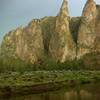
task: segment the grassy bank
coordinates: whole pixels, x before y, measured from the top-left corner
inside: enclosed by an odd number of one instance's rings
[[[3,73],[0,74],[0,96],[5,95],[11,95],[22,94],[20,95],[25,94],[36,93],[45,91],[54,90],[58,89],[64,86],[68,87],[88,83],[100,81],[100,71],[66,71],[62,70],[64,71],[36,71],[20,73],[19,72]]]

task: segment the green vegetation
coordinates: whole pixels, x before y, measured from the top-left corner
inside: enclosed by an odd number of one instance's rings
[[[28,94],[33,93],[45,91],[59,89],[65,86],[68,87],[70,87],[83,84],[88,83],[100,81],[100,71],[83,71],[85,72],[81,71],[66,71],[62,70],[64,71],[36,71],[20,73],[19,72],[5,73],[0,74],[0,96],[3,95],[8,95],[6,94],[13,95]]]
[[[28,63],[26,63],[23,61],[19,59],[0,59],[0,73],[7,72],[22,72],[22,73],[26,71],[32,71],[47,70],[79,70],[83,69],[82,62],[81,60],[77,61],[78,60],[68,61],[64,63],[58,63],[60,62],[57,63],[54,61],[50,59],[45,59],[45,61],[41,60],[37,63],[33,65]]]
[[[45,56],[43,60],[40,59],[37,63],[33,65],[29,63],[23,61],[17,58],[16,59],[10,58],[5,57],[7,58],[0,57],[0,97],[1,95],[10,94],[28,94],[38,92],[53,90],[61,88],[64,86],[66,86],[70,87],[70,86],[82,84],[87,83],[100,81],[100,71],[95,71],[100,69],[100,64],[99,60],[100,58],[100,54],[99,53],[95,53],[91,54],[88,54],[83,57],[83,59],[78,60],[76,59],[72,61],[66,61],[65,63],[61,63],[53,61],[52,59],[47,59]],[[9,92],[9,93],[7,92],[8,90]]]
[[[80,82],[78,83],[93,81],[99,81],[100,79],[100,71],[95,71],[97,72],[93,71],[66,71],[62,70],[64,71],[35,71],[20,73],[19,72],[5,73],[0,74],[0,87],[11,86],[9,87],[16,86],[28,86],[32,85],[41,84],[55,82],[67,81],[70,80],[68,81],[73,80]]]
[[[12,58],[0,58],[0,73],[13,72],[21,72],[22,73],[26,71],[32,71],[32,67],[31,64],[27,63],[26,63],[23,61],[17,58],[16,59]]]
[[[33,65],[29,63],[25,63],[25,62],[17,58],[18,59],[8,58],[0,58],[0,73],[7,72],[19,72],[23,73],[27,71],[35,71],[48,70],[46,71],[55,70],[78,70],[76,71],[81,70],[100,70],[100,63],[99,61],[100,57],[100,53],[95,53],[91,54],[88,54],[83,57],[83,59],[78,60],[76,59],[72,61],[67,61],[63,63],[56,62],[51,59],[47,59],[46,56],[43,60],[39,60],[38,63],[37,63]]]

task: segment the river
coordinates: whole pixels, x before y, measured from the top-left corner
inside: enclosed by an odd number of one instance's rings
[[[37,94],[28,95],[16,97],[10,97],[0,98],[0,100],[100,100],[100,83],[95,83],[93,84],[88,84],[75,87],[69,88],[70,89],[66,88],[62,89],[57,91],[49,92]]]

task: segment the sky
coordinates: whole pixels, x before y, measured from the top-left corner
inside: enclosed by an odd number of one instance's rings
[[[20,26],[24,26],[28,24],[32,19],[37,18],[41,18],[45,16],[54,16],[58,14],[56,13],[58,13],[63,0],[0,0],[0,43],[4,35],[8,32],[13,29],[15,29]],[[82,12],[82,10],[86,2],[86,0],[68,0],[69,11],[69,15],[72,16],[80,16]],[[100,4],[100,0],[96,0],[96,3]]]

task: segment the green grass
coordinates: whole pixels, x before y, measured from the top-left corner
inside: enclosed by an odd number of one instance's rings
[[[54,70],[52,71],[34,71],[21,73],[19,72],[3,73],[0,74],[0,97],[6,95],[24,95],[34,93],[40,93],[44,91],[48,91],[60,89],[65,87],[68,88],[75,86],[80,86],[78,85],[90,83],[100,82],[100,71],[68,71],[62,70],[64,71],[58,71]]]
[[[31,72],[24,72],[23,74],[21,73],[16,72],[8,73],[4,73],[0,74],[0,87],[11,86],[9,87],[18,86],[28,86],[37,84],[41,84],[53,82],[56,82],[72,80],[78,81],[79,83],[82,82],[86,82],[90,81],[91,83],[91,81],[100,80],[100,71],[33,71]]]

